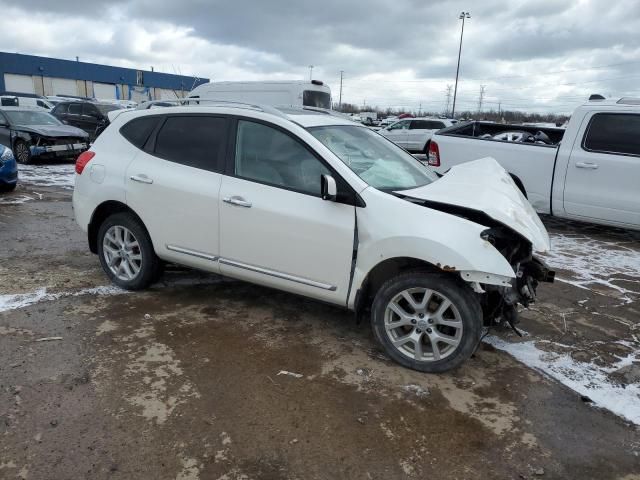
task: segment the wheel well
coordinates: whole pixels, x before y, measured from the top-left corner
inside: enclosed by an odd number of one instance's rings
[[[526,190],[522,182],[519,177],[511,173],[509,173],[517,187],[518,187],[526,199],[527,198],[528,198]]]
[[[144,224],[138,215],[132,209],[122,202],[114,201],[108,201],[101,204],[95,209],[88,227],[88,238],[90,250],[92,253],[97,254],[97,240],[98,232],[103,222],[110,216],[117,213],[127,212],[133,214],[136,218],[146,230]]]
[[[373,268],[367,275],[361,287],[357,293],[355,301],[355,311],[358,312],[367,308],[370,306],[377,292],[386,280],[404,271],[418,269],[435,273],[444,274],[446,273],[431,263],[411,257],[397,257],[382,261]]]

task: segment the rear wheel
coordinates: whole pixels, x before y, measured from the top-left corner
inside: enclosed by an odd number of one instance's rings
[[[31,160],[31,155],[29,147],[26,142],[21,140],[17,140],[14,145],[14,149],[13,153],[17,162],[23,164],[29,164]]]
[[[124,289],[133,290],[144,289],[156,280],[161,270],[161,264],[156,254],[146,229],[134,215],[125,212],[112,215],[105,220],[98,231],[98,255],[103,269],[114,283]]]
[[[11,192],[15,190],[17,186],[17,183],[13,183],[15,184],[6,184],[0,185],[0,192],[7,193],[7,192]]]
[[[471,356],[480,341],[482,325],[482,313],[481,308],[471,289],[447,276],[423,271],[415,271],[401,274],[389,280],[380,288],[375,297],[372,309],[372,326],[376,337],[391,358],[406,367],[425,372],[438,373],[456,368]]]

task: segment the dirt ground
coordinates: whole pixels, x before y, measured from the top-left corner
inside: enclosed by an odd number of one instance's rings
[[[370,479],[423,478],[464,479],[640,479],[640,343],[637,336],[640,323],[640,234],[545,219],[558,250],[547,259],[558,269],[559,282],[539,288],[539,302],[522,315],[523,339],[508,331],[492,332],[472,359],[452,374],[427,375],[405,369],[388,360],[373,339],[368,323],[356,324],[351,313],[281,292],[170,266],[160,283],[142,293],[127,293],[110,286],[72,218],[71,198],[72,166],[51,167],[40,174],[32,167],[15,193],[0,196],[0,479]]]

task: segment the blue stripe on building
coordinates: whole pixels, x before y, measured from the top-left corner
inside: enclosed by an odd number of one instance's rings
[[[189,91],[203,83],[207,83],[210,79],[110,66],[76,61],[58,59],[29,55],[0,52],[0,91],[6,91],[5,85],[4,74],[11,74],[50,77],[113,84],[124,84],[133,87],[142,87]]]

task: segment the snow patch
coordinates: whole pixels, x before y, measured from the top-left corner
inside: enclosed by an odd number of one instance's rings
[[[580,394],[588,397],[598,406],[606,409],[637,425],[640,425],[640,385],[634,384],[624,386],[612,384],[608,377],[608,374],[633,361],[631,357],[622,358],[612,367],[601,367],[591,363],[578,362],[572,359],[568,353],[554,353],[541,350],[536,347],[534,341],[511,343],[497,337],[489,335],[483,340],[498,349],[506,352],[525,365],[541,372],[556,380]]]
[[[0,198],[0,205],[17,205],[26,203],[28,201],[35,200],[31,197],[27,195],[17,195],[19,196],[6,197]]]
[[[54,165],[19,165],[19,179],[21,183],[47,187],[53,186],[71,190],[74,188],[75,176],[75,164],[56,164]]]
[[[570,272],[570,278],[558,278],[558,280],[589,290],[598,285],[606,287],[619,292],[626,303],[630,303],[635,300],[631,297],[640,296],[640,282],[628,278],[640,278],[640,248],[633,248],[631,240],[622,238],[618,241],[606,241],[581,234],[572,234],[550,233],[552,250],[544,255],[548,264],[553,268]],[[633,288],[629,284],[637,284],[638,288]],[[624,282],[622,287],[618,282]]]
[[[68,291],[66,292],[48,293],[46,287],[41,288],[33,292],[21,294],[16,294],[0,295],[0,312],[22,308],[44,301],[49,301],[56,300],[61,298],[85,295],[114,295],[123,294],[128,292],[115,286],[102,286],[98,287],[87,288],[72,292]]]

